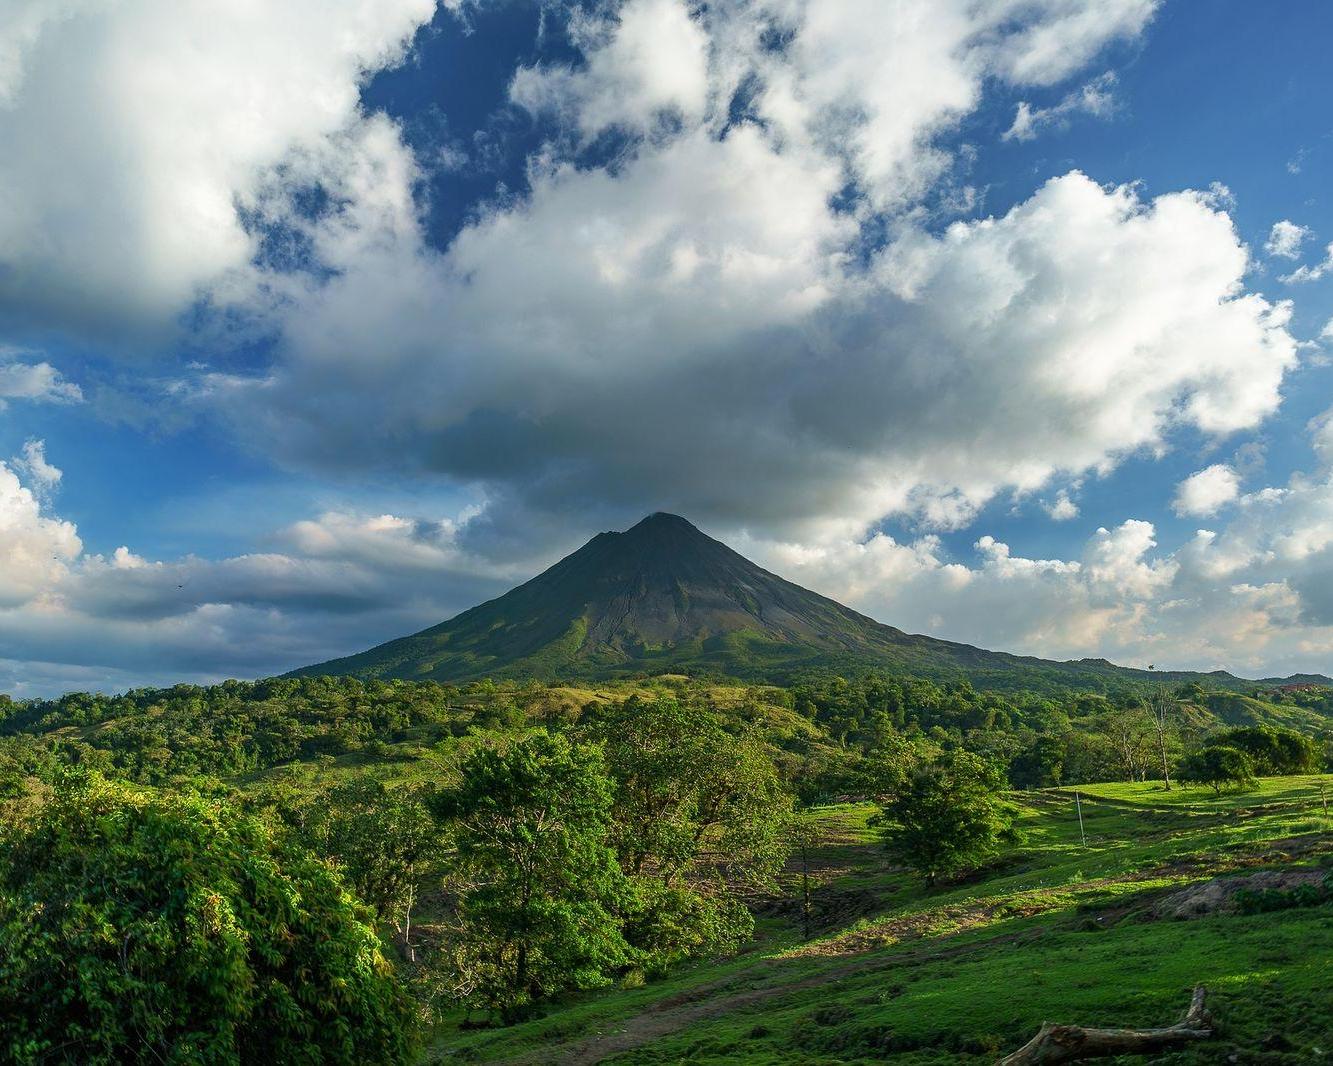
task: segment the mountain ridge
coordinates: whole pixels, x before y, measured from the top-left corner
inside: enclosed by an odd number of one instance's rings
[[[928,676],[969,678],[995,687],[1104,686],[1110,682],[1205,679],[1234,689],[1294,682],[1296,678],[1247,680],[1225,672],[1143,671],[1096,659],[1058,661],[994,651],[896,629],[764,569],[679,516],[657,511],[624,532],[603,531],[556,564],[506,593],[426,629],[355,654],[291,671],[288,676],[336,675],[446,681],[523,676],[546,680],[611,677],[664,672],[708,673],[747,679],[777,680],[811,668],[880,668]]]

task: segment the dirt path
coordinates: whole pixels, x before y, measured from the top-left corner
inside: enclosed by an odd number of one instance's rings
[[[941,946],[936,942],[886,958],[831,958],[827,968],[794,981],[781,981],[781,967],[796,960],[791,957],[767,960],[726,980],[702,985],[661,999],[619,1023],[623,1029],[584,1037],[505,1061],[499,1066],[593,1066],[621,1053],[637,1049],[694,1024],[807,989],[819,987],[867,973],[894,971],[1002,944],[1043,936],[1042,930],[1023,930],[961,945]],[[772,983],[712,999],[716,991],[745,981],[769,979]]]
[[[639,1013],[622,1021],[624,1029],[583,1038],[506,1061],[502,1066],[545,1066],[556,1063],[566,1066],[591,1066],[615,1055],[644,1046],[698,1022],[742,1010],[769,999],[832,983],[848,976],[878,969],[891,969],[904,964],[901,958],[890,961],[879,959],[848,962],[794,981],[780,981],[718,997],[713,994],[723,988],[751,979],[779,978],[783,960],[766,961],[725,981],[706,984],[666,997],[647,1006]]]

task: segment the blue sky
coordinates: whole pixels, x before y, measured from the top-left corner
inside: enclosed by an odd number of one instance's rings
[[[651,509],[675,509],[778,571],[900,627],[1015,651],[1272,675],[1333,668],[1333,432],[1324,420],[1333,390],[1333,269],[1319,270],[1333,236],[1328,5],[1052,0],[1031,4],[763,0],[755,3],[349,0],[241,12],[202,2],[130,0],[112,10],[26,0],[1,15],[0,122],[0,424],[0,689],[20,694],[275,672],[347,652],[434,622],[533,573],[602,528],[623,528]]]

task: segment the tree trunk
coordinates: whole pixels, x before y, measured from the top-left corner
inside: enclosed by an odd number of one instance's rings
[[[1149,711],[1158,746],[1165,789],[1170,791],[1172,787],[1169,773],[1169,763],[1167,749],[1168,734],[1172,725],[1172,711],[1175,705],[1174,699],[1163,686],[1149,697]]]
[[[415,892],[415,886],[409,886],[404,905],[403,944],[406,957],[409,962],[415,962],[415,953],[410,941],[411,927],[411,915]]]
[[[1204,1007],[1205,990],[1202,985],[1194,989],[1190,1007],[1182,1019],[1174,1025],[1159,1029],[1099,1029],[1044,1023],[1034,1038],[1020,1049],[1000,1061],[999,1066],[1032,1066],[1070,1062],[1085,1059],[1126,1054],[1151,1054],[1167,1050],[1192,1041],[1211,1038],[1214,1034],[1212,1018]]]
[[[528,968],[527,964],[528,946],[526,939],[519,941],[516,963],[514,985],[515,991],[527,991],[527,974]]]

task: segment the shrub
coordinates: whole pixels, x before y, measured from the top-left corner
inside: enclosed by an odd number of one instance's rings
[[[1239,792],[1255,784],[1254,763],[1247,754],[1237,749],[1216,744],[1189,755],[1183,760],[1179,770],[1181,780],[1190,783],[1211,786],[1219,796],[1224,787],[1230,787]]]
[[[1315,773],[1321,763],[1319,745],[1315,740],[1293,730],[1270,726],[1254,726],[1231,729],[1209,738],[1207,744],[1235,749],[1244,752],[1251,760],[1256,774],[1266,776]]]

